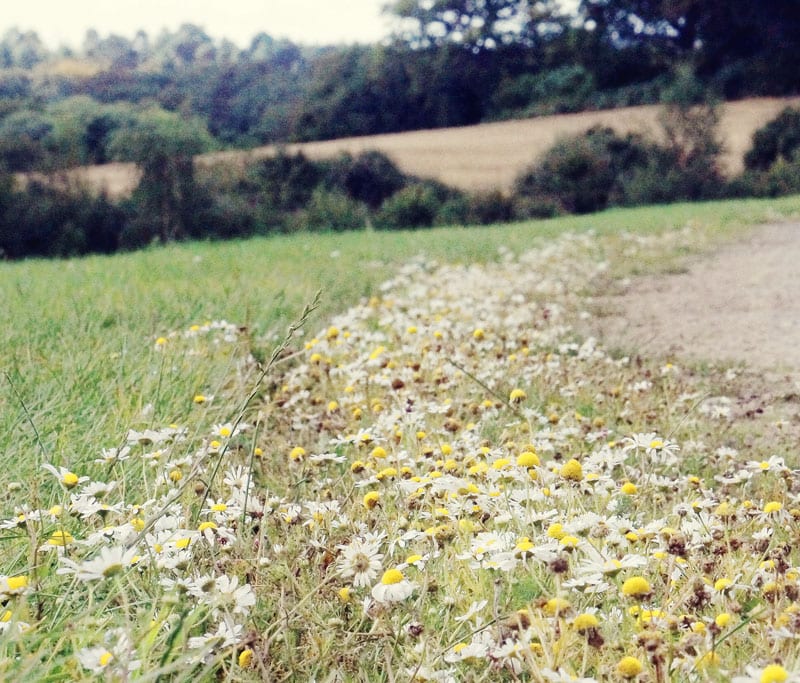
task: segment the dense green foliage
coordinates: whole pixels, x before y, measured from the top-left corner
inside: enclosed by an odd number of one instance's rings
[[[745,155],[744,162],[747,169],[754,170],[768,170],[778,159],[792,160],[797,150],[800,146],[800,110],[792,108],[786,108],[780,115],[754,134],[752,149]]]
[[[582,0],[571,15],[564,15],[557,3],[498,0],[487,2],[396,0],[387,7],[399,20],[393,41],[377,46],[301,47],[260,33],[244,51],[189,24],[153,40],[142,32],[132,40],[89,32],[80,50],[49,51],[34,33],[9,30],[0,40],[0,253],[7,258],[108,252],[185,238],[224,238],[303,230],[395,229],[446,224],[481,224],[639,204],[736,196],[774,196],[800,191],[798,112],[788,111],[756,135],[743,175],[728,182],[719,173],[714,97],[798,92],[794,66],[800,53],[800,17],[794,3],[642,2],[635,0]],[[195,168],[194,155],[219,148],[468,124],[488,120],[658,101],[666,104],[661,142],[599,130],[561,141],[537,164],[519,177],[513,193],[467,194],[431,181],[405,177],[387,158],[376,152],[315,163],[299,155],[279,154],[240,173]],[[15,187],[8,172],[52,171],[115,160],[137,162],[142,179],[133,196],[118,205],[65,182],[28,181],[26,188]]]
[[[795,65],[800,54],[800,12],[793,2],[649,2],[634,0],[582,0],[570,16],[559,10],[557,3],[498,0],[487,2],[396,0],[387,8],[397,19],[395,38],[383,45],[303,47],[259,33],[245,50],[213,38],[198,26],[186,25],[152,39],[142,32],[134,40],[89,32],[80,50],[49,51],[34,33],[9,30],[0,40],[0,158],[10,170],[45,170],[111,160],[109,144],[115,133],[135,126],[145,112],[160,108],[201,122],[219,146],[241,146],[460,125],[504,118],[657,102],[670,98],[670,91],[684,88],[687,72],[702,91],[713,91],[724,97],[798,93]],[[134,159],[135,150],[117,148],[116,157]]]
[[[575,213],[590,213],[613,207],[752,196],[771,197],[800,193],[800,163],[792,147],[800,136],[796,111],[787,110],[757,133],[747,159],[766,159],[733,179],[725,179],[718,169],[717,114],[713,105],[687,104],[665,107],[662,117],[663,142],[632,134],[621,136],[609,128],[595,127],[581,135],[561,139],[540,160],[518,176],[511,194],[498,191],[470,194],[434,181],[405,176],[386,155],[374,151],[317,161],[285,152],[263,159],[239,173],[221,166],[197,170],[191,158],[211,140],[172,114],[154,109],[139,124],[114,135],[110,148],[130,144],[139,151],[142,180],[132,196],[118,205],[67,183],[30,181],[24,189],[14,187],[10,174],[0,174],[0,256],[13,259],[29,256],[68,256],[96,252],[104,253],[191,238],[223,239],[280,233],[357,230],[372,227],[379,230],[417,229],[439,225],[481,225]]]

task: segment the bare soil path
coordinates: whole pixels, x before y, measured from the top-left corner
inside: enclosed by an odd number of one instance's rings
[[[617,348],[628,354],[656,355],[679,365],[697,363],[698,368],[707,363],[713,366],[732,364],[730,371],[716,374],[728,378],[718,389],[732,399],[732,419],[746,427],[745,446],[761,442],[772,444],[800,442],[800,222],[762,225],[737,241],[723,246],[713,253],[692,257],[685,270],[672,274],[637,277],[625,283],[618,294],[601,297],[602,314],[593,318],[591,330],[607,348]]]
[[[790,375],[800,382],[800,223],[780,223],[759,227],[737,242],[723,246],[713,254],[694,257],[684,272],[631,279],[621,295],[605,299],[608,315],[601,318],[599,335],[606,344],[652,351],[663,355],[713,361],[730,361],[773,374]]]

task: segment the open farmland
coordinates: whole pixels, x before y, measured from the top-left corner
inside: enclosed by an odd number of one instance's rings
[[[2,534],[0,674],[5,680],[177,680],[529,681],[786,682],[800,677],[797,643],[800,587],[796,431],[786,421],[787,396],[775,397],[749,413],[740,410],[754,383],[749,370],[624,347],[612,351],[578,332],[593,314],[593,296],[641,272],[671,272],[764,221],[798,216],[797,197],[635,209],[490,228],[453,228],[416,232],[303,235],[241,242],[181,244],[108,258],[0,264],[0,289],[8,318],[0,346],[0,486],[7,494],[0,511]],[[324,301],[290,340],[284,330],[321,287]]]
[[[367,150],[379,150],[390,156],[404,172],[424,177],[432,177],[465,190],[508,189],[517,174],[544,152],[561,136],[578,134],[595,125],[610,126],[620,132],[657,133],[660,108],[655,105],[562,115],[484,124],[473,126],[361,137],[287,145],[287,151],[301,151],[313,159],[331,157],[343,152],[356,153]],[[725,149],[722,160],[726,172],[733,174],[741,170],[743,155],[749,148],[753,132],[775,117],[786,106],[797,103],[799,99],[757,98],[723,104],[720,130]],[[138,178],[134,164],[113,163],[72,171],[76,176],[93,187],[104,189],[113,197],[125,196],[132,191]],[[224,152],[205,155],[199,158],[201,165],[224,163],[238,165],[275,153],[275,147],[267,146],[244,152]]]

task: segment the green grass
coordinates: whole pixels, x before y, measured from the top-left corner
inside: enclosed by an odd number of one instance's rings
[[[65,501],[65,491],[40,466],[46,462],[103,480],[111,474],[106,465],[92,464],[102,449],[122,445],[128,429],[160,428],[172,422],[191,428],[190,438],[198,442],[216,424],[235,419],[258,374],[255,368],[241,365],[249,353],[264,360],[319,289],[323,301],[306,326],[306,339],[327,326],[331,316],[378,292],[378,285],[393,275],[399,266],[418,254],[445,262],[496,261],[501,247],[517,254],[568,232],[595,231],[599,236],[627,232],[648,235],[689,225],[698,237],[691,248],[706,248],[754,224],[800,213],[800,197],[779,200],[726,202],[609,211],[597,215],[483,228],[452,228],[396,233],[309,234],[237,242],[182,244],[112,257],[0,264],[0,293],[5,321],[0,345],[0,489],[9,493],[0,518],[8,518],[23,508],[45,508]],[[79,609],[80,595],[66,598],[32,638],[36,661],[7,669],[35,680],[47,672],[55,681],[72,675],[70,653],[95,642],[107,623],[124,613],[141,626],[164,616],[137,611],[137,605],[148,605],[147,588],[130,581],[131,589],[91,593],[78,630],[69,631],[70,609]],[[315,627],[319,643],[299,623],[284,631],[277,627],[282,610],[298,610],[292,599],[320,590],[328,600],[324,619],[338,619],[332,587],[321,585],[316,571],[277,564],[258,570],[265,585],[281,585],[281,591],[271,593],[255,625],[271,630],[269,643],[280,652],[278,666],[300,665],[299,642],[308,650],[332,648],[329,662],[337,658],[321,615]],[[44,585],[55,585],[52,561],[41,563],[12,530],[0,538],[6,545],[0,574],[26,573]],[[573,405],[561,395],[559,383],[528,390],[540,413],[581,411],[587,420],[594,417],[596,395],[581,387]],[[171,333],[221,318],[246,329],[235,344],[215,344],[207,338],[172,341]],[[317,494],[312,468],[297,476],[282,469],[273,473],[266,469],[264,486],[311,497]],[[685,248],[680,243],[669,252],[639,255],[634,262],[616,259],[613,272],[672,269]],[[131,466],[114,471],[128,500],[137,500],[139,486],[152,484],[152,474]],[[503,592],[509,605],[536,602],[537,584],[521,582]],[[286,536],[259,537],[262,543],[306,543],[305,527],[290,526]],[[489,424],[482,436],[500,445],[507,437],[506,421]],[[30,549],[44,542],[52,530],[29,525]],[[0,673],[7,668],[14,645],[0,639]],[[284,447],[290,437],[281,424],[265,440]],[[151,663],[171,642],[152,633]],[[203,489],[215,483],[206,479],[186,508],[196,517]],[[674,396],[646,414],[662,411],[662,424],[669,424]],[[360,644],[362,622],[355,619],[349,639]],[[192,398],[200,392],[216,398],[199,409]],[[262,392],[280,394],[268,375]],[[156,348],[157,337],[168,337],[168,352]],[[181,647],[184,631],[177,630],[175,648]],[[294,340],[290,348],[302,349],[302,341]],[[311,619],[311,611],[291,613]],[[347,465],[336,476],[347,477]],[[349,492],[350,501],[363,494]]]
[[[180,421],[191,408],[191,398],[196,392],[213,390],[226,376],[226,366],[164,367],[145,341],[204,320],[223,319],[249,328],[255,351],[264,354],[318,289],[322,291],[322,305],[310,326],[314,331],[330,315],[375,292],[377,285],[391,276],[396,267],[419,253],[448,262],[480,262],[497,258],[498,248],[505,247],[516,253],[567,231],[595,230],[599,234],[629,231],[647,234],[691,224],[721,238],[744,226],[800,212],[800,197],[770,201],[752,200],[613,210],[593,215],[489,227],[447,228],[410,232],[357,232],[341,234],[306,234],[235,242],[182,244],[123,255],[48,262],[35,260],[0,265],[0,298],[6,323],[0,333],[0,457],[4,458],[0,487],[36,471],[38,444],[28,417],[32,418],[51,463],[93,459],[95,447],[140,421],[141,408],[153,402],[152,421]]]

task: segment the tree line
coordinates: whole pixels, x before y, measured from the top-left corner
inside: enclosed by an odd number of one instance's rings
[[[469,124],[517,117],[660,102],[681,73],[691,73],[699,97],[735,98],[752,95],[785,95],[799,92],[796,64],[800,55],[800,4],[790,0],[757,1],[749,0],[581,0],[567,13],[556,0],[394,0],[387,7],[396,20],[396,34],[382,44],[347,46],[301,46],[260,32],[244,50],[225,40],[217,40],[193,24],[152,38],[142,32],[132,39],[89,31],[80,49],[48,50],[34,33],[11,29],[0,40],[0,159],[9,170],[50,170],[71,165],[133,159],[135,151],[118,142],[120,137],[154,112],[171,112],[203,128],[205,147],[238,147]]]
[[[797,94],[799,83],[794,66],[800,56],[800,3],[781,0],[765,3],[736,0],[581,0],[566,14],[556,0],[395,0],[387,5],[398,21],[393,39],[373,45],[307,47],[258,33],[246,49],[212,38],[199,27],[187,25],[152,39],[142,32],[132,40],[89,32],[81,49],[49,51],[34,33],[9,30],[0,40],[0,256],[7,258],[110,252],[180,239],[241,237],[309,229],[412,228],[441,224],[487,223],[645,203],[750,195],[769,196],[800,191],[800,122],[796,111],[788,111],[756,135],[744,175],[729,181],[718,173],[715,100],[751,95]],[[512,193],[467,194],[433,181],[407,177],[379,153],[316,162],[282,153],[239,174],[195,169],[194,155],[216,149],[467,124],[506,118],[666,101],[663,143],[600,129],[558,143],[538,164],[519,176]],[[116,203],[76,186],[30,180],[25,188],[14,184],[12,171],[52,171],[113,160],[134,161],[141,171],[141,182],[131,198]]]
[[[511,192],[466,193],[433,180],[407,176],[379,151],[318,161],[284,151],[235,173],[218,167],[194,167],[195,138],[176,135],[174,114],[155,115],[135,133],[142,178],[131,198],[115,203],[75,186],[30,181],[25,189],[14,188],[11,175],[0,173],[0,258],[59,257],[134,249],[156,242],[190,239],[227,239],[301,231],[380,230],[416,229],[440,225],[476,225],[597,211],[610,207],[748,196],[776,196],[800,192],[800,110],[789,108],[755,134],[752,147],[745,158],[746,171],[729,180],[719,170],[716,106],[675,102],[664,108],[660,140],[633,134],[621,136],[609,128],[596,127],[580,135],[561,139],[540,160],[518,176]]]

